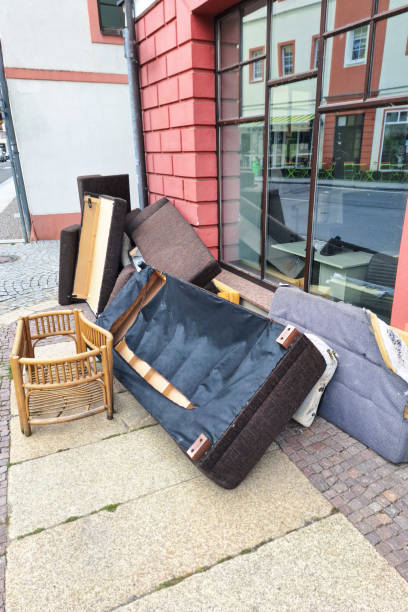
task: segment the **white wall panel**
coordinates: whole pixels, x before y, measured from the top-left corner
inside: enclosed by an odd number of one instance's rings
[[[104,174],[129,173],[131,177],[132,208],[137,206],[137,194],[131,131],[130,108],[127,85],[17,80],[13,79],[8,81],[10,98],[30,210],[32,214],[66,213],[79,211],[76,176],[87,174]]]
[[[11,67],[113,73],[126,73],[126,67],[122,45],[94,44],[91,40],[87,0],[0,0],[0,38],[2,42],[5,65]]]

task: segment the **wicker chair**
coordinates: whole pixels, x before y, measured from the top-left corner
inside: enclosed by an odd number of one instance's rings
[[[112,420],[113,412],[112,388],[113,384],[112,337],[109,332],[88,321],[79,309],[71,311],[61,311],[37,314],[20,318],[17,325],[15,339],[10,359],[11,369],[14,381],[21,429],[26,436],[31,435],[31,426],[52,424],[71,421],[107,411],[107,418]],[[35,358],[34,349],[39,341],[54,336],[68,336],[75,342],[76,354],[68,357],[44,360]]]

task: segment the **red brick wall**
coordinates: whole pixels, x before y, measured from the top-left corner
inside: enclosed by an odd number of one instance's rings
[[[136,30],[141,68],[142,105],[149,193],[149,203],[153,202],[164,195],[172,201],[180,212],[191,224],[200,237],[217,258],[218,252],[217,198],[216,135],[215,128],[214,26],[212,17],[193,15],[182,0],[162,0],[136,22]]]

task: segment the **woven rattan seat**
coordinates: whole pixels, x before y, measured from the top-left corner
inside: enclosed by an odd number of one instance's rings
[[[31,435],[31,425],[42,425],[59,423],[86,417],[106,410],[108,419],[112,419],[112,337],[110,333],[87,320],[80,310],[36,314],[19,319],[10,360],[16,393],[21,429],[26,436]],[[39,341],[54,336],[64,336],[72,339],[76,346],[76,355],[46,360],[36,358],[34,354],[35,347]]]

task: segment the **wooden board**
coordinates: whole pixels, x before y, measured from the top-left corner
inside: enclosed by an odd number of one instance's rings
[[[162,375],[154,369],[148,363],[141,359],[130,350],[126,343],[125,337],[115,346],[115,349],[121,356],[132,368],[136,372],[150,385],[169,400],[186,409],[191,409],[195,407],[188,399]]]
[[[84,209],[83,213],[82,224],[78,254],[73,291],[73,296],[82,299],[87,299],[91,275],[97,229],[100,207],[100,199],[85,196]]]

